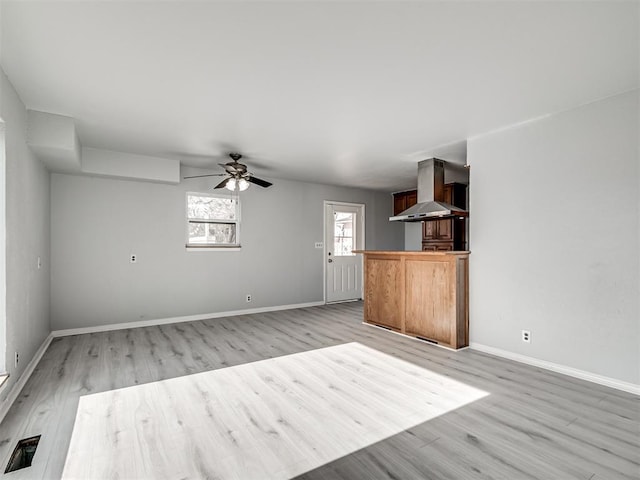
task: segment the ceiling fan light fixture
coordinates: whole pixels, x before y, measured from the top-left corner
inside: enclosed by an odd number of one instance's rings
[[[236,187],[236,179],[234,178],[229,178],[226,183],[225,188],[229,190],[230,191],[235,191]]]
[[[244,191],[251,185],[246,179],[242,178],[237,179],[235,178],[229,178],[225,186],[229,191],[234,191],[238,190],[240,191]]]
[[[249,188],[250,184],[246,179],[242,178],[241,177],[237,183],[239,191],[244,191]]]

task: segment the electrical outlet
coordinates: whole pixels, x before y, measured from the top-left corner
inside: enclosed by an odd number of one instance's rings
[[[137,263],[137,255],[135,254],[131,254],[130,257],[130,263]]]
[[[249,294],[247,294],[246,297],[246,302],[251,302],[252,300],[252,296]]]
[[[17,368],[19,363],[19,353],[17,352],[15,352],[14,367]]]
[[[527,330],[522,330],[522,341],[526,343],[531,343],[531,332]]]

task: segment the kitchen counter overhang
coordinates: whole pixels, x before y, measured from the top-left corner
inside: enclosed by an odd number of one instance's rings
[[[424,252],[414,251],[391,251],[357,250],[353,252],[364,254],[364,322],[418,338],[425,341],[455,349],[468,346],[468,265],[469,251]]]

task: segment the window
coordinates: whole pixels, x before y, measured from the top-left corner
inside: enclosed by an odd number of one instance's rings
[[[240,248],[239,235],[240,206],[238,197],[217,196],[204,193],[187,193],[187,247],[194,248]]]
[[[334,214],[334,256],[354,256],[353,250],[355,243],[354,231],[353,227],[355,223],[355,213],[336,211]]]

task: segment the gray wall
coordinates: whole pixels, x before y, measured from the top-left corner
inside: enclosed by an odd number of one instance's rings
[[[520,126],[468,141],[468,156],[471,167],[471,232],[473,243],[470,261],[470,335],[473,342],[640,385],[640,350],[639,169],[639,98],[637,90]],[[532,341],[529,345],[520,340],[521,329],[531,330]]]
[[[10,375],[9,383],[14,384],[50,331],[49,315],[50,293],[49,247],[50,241],[49,174],[40,161],[31,153],[26,144],[26,109],[4,73],[0,69],[0,116],[5,123],[6,221],[6,305],[2,315],[6,314],[6,344],[3,360]],[[14,369],[14,352],[19,352],[20,358],[18,368]],[[42,268],[37,270],[37,257],[41,256]],[[3,391],[3,399],[10,389],[6,387]]]
[[[404,250],[409,251],[422,251],[422,222],[409,222],[404,224]]]
[[[312,302],[323,300],[323,252],[313,247],[315,242],[323,241],[323,200],[366,203],[366,244],[369,249],[402,249],[403,225],[387,222],[392,210],[390,194],[274,179],[274,186],[268,189],[253,187],[241,194],[242,219],[241,230],[242,250],[234,252],[208,251],[201,252],[185,251],[185,191],[210,191],[217,179],[191,179],[176,186],[65,175],[52,174],[52,326],[54,330],[207,313]],[[128,258],[134,252],[138,257],[138,264],[130,264]],[[252,294],[251,304],[245,302],[245,294]]]

